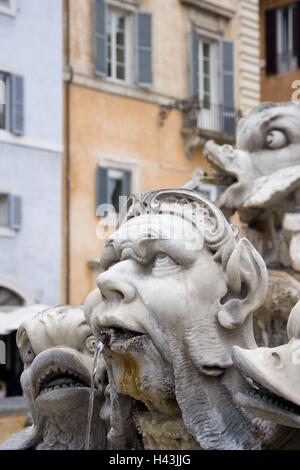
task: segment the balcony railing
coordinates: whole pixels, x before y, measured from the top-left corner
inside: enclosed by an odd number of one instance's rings
[[[234,108],[225,106],[220,104],[214,104],[195,100],[193,106],[186,112],[186,118],[185,127],[201,129],[205,131],[225,134],[231,136],[235,136],[236,121],[237,113]]]
[[[291,50],[288,50],[276,55],[276,70],[278,74],[280,73],[284,73],[288,71],[297,69],[299,65],[298,62],[298,58],[295,54],[295,51]]]

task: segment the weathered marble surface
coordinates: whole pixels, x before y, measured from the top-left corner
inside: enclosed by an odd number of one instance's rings
[[[267,266],[271,270],[268,303],[277,304],[276,312],[264,305],[264,315],[259,314],[259,321],[255,320],[255,329],[260,345],[280,345],[286,338],[286,323],[290,310],[300,297],[300,223],[300,105],[291,102],[286,103],[264,103],[254,109],[244,118],[240,120],[237,127],[236,149],[229,145],[221,146],[212,141],[207,141],[203,148],[204,154],[216,173],[211,175],[196,172],[193,179],[186,185],[191,188],[201,181],[224,185],[228,188],[220,195],[217,204],[228,217],[237,211],[242,224],[242,231],[262,256]],[[270,320],[276,324],[272,328],[272,333],[270,326]],[[278,287],[283,281],[284,289]],[[280,290],[281,302],[278,295]],[[290,305],[292,298],[294,303]]]
[[[261,347],[253,350],[246,350],[234,345],[233,350],[233,355],[234,365],[241,371],[243,375],[248,377],[252,387],[251,393],[246,396],[242,393],[238,395],[237,400],[239,404],[256,416],[287,426],[300,428],[300,313],[300,300],[293,309],[288,320],[287,329],[288,340],[287,344],[272,348]]]
[[[254,349],[256,345],[253,334],[252,314],[262,306],[267,292],[267,271],[263,260],[248,240],[240,238],[236,228],[229,225],[222,213],[214,204],[198,193],[182,189],[151,191],[132,198],[123,212],[119,229],[107,239],[101,255],[101,263],[105,270],[97,279],[98,288],[88,296],[85,306],[85,314],[92,327],[95,337],[100,337],[105,345],[104,352],[110,386],[109,404],[111,411],[108,444],[110,448],[120,449],[143,448],[188,449],[192,448],[213,449],[258,449],[273,445],[279,447],[290,434],[290,430],[254,417],[236,402],[236,396],[251,386],[233,366],[231,352],[233,344],[245,349]]]
[[[35,449],[40,450],[83,449],[85,442],[90,386],[90,378],[93,362],[94,338],[84,316],[83,307],[58,306],[46,309],[21,325],[17,334],[17,342],[24,364],[24,371],[21,377],[21,382],[33,419],[33,425],[14,435],[4,443],[0,449]],[[91,449],[103,449],[106,445],[106,429],[103,421],[99,419],[99,411],[104,398],[103,389],[101,385],[101,377],[105,375],[105,368],[102,361],[99,365],[98,389],[95,394],[95,405],[92,425],[91,442]]]

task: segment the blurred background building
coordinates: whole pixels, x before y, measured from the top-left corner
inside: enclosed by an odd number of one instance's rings
[[[8,396],[21,394],[21,387],[18,379],[23,367],[15,344],[15,330],[5,329],[5,324],[15,307],[29,305],[35,302],[50,304],[60,303],[61,297],[60,287],[61,283],[62,241],[61,237],[62,173],[62,146],[63,124],[62,109],[63,71],[63,55],[62,6],[59,0],[0,0],[0,309],[2,313],[0,324],[0,339],[6,342],[6,359],[5,364],[0,365],[0,390]],[[4,330],[8,333],[2,336]]]
[[[287,0],[260,0],[260,23],[261,37],[260,46],[261,68],[261,101],[290,101],[293,91],[299,90],[300,82],[296,85],[295,81],[300,80],[300,2]],[[294,89],[291,87],[294,82]]]
[[[211,138],[221,143],[235,143],[235,122],[262,101],[292,100],[292,84],[300,78],[300,1],[275,0],[0,0],[0,338],[6,341],[6,365],[0,365],[0,395],[21,394],[18,380],[22,367],[15,344],[16,319],[11,309],[37,302],[48,305],[62,303],[81,304],[93,288],[100,269],[98,258],[105,239],[116,223],[107,228],[106,223],[111,220],[111,208],[119,212],[119,197],[153,189],[182,186],[190,179],[195,168],[211,171],[202,155],[203,140]],[[7,405],[0,405],[1,441],[16,429],[16,421],[4,422]],[[200,183],[197,189],[214,201],[222,188]],[[2,313],[13,319],[12,326],[6,325]],[[19,426],[23,426],[24,414],[17,415]],[[104,213],[98,210],[102,204],[106,204]]]
[[[0,82],[1,88],[0,117],[0,306],[27,304],[34,301],[50,304],[60,303],[61,241],[62,160],[62,9],[60,0],[0,0]]]
[[[98,258],[104,239],[108,235],[96,213],[96,207],[102,204],[112,204],[118,213],[118,196],[152,189],[181,186],[191,178],[192,171],[200,165],[208,169],[200,151],[203,138],[211,138],[224,143],[233,143],[236,119],[260,103],[259,0],[229,0],[223,1],[189,0],[64,0],[65,30],[65,155],[64,178],[65,189],[64,222],[63,302],[82,303],[94,286],[94,281],[100,269]],[[204,185],[198,188],[212,199],[217,198],[217,187]]]

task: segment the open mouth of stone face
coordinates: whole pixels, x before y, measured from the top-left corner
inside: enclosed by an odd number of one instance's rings
[[[119,350],[126,349],[134,343],[141,342],[142,338],[146,336],[145,334],[137,331],[131,330],[121,327],[113,326],[109,326],[111,327],[106,327],[101,329],[99,337],[103,344],[113,350],[118,350],[118,352],[123,352]]]
[[[90,386],[85,378],[75,371],[71,370],[58,366],[52,366],[41,376],[37,384],[37,395],[42,395],[47,392],[55,390],[63,389],[84,388],[89,388]]]
[[[209,152],[207,152],[205,156],[208,161],[210,165],[216,172],[214,173],[204,173],[203,180],[204,181],[215,184],[220,185],[226,186],[230,186],[238,181],[235,175],[228,172],[221,167],[217,162],[215,157]]]
[[[300,416],[300,407],[294,403],[276,394],[257,382],[249,376],[244,375],[244,377],[250,386],[250,387],[246,393],[249,397],[254,398],[257,405],[261,405],[265,408],[278,408],[283,412],[291,413]]]
[[[216,173],[206,173],[204,179],[209,180],[215,184],[226,186],[230,186],[238,181],[236,177],[235,176],[225,172],[222,168],[217,165],[211,158],[209,162],[212,167],[216,170]]]

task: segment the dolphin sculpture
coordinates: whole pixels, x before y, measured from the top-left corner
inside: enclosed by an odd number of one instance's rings
[[[24,365],[24,371],[21,376],[21,384],[28,403],[33,420],[33,425],[13,435],[4,443],[0,449],[30,449],[43,450],[84,449],[85,445],[88,412],[95,339],[84,317],[83,307],[58,306],[44,310],[19,326],[17,334],[17,342]],[[99,366],[97,370],[95,395],[90,438],[90,449],[104,449],[106,445],[106,437],[107,431],[104,421],[99,418],[100,409],[104,401],[104,384],[106,372],[103,360],[100,355]]]

